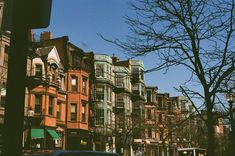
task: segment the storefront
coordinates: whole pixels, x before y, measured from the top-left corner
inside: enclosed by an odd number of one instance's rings
[[[56,131],[57,130],[47,128],[37,127],[32,127],[32,128],[25,130],[24,135],[26,136],[25,141],[25,148],[28,149],[60,149],[62,148],[62,144],[59,143],[62,142],[62,138],[61,137]]]
[[[88,130],[76,129],[68,129],[67,132],[67,149],[72,150],[92,150],[92,135]]]

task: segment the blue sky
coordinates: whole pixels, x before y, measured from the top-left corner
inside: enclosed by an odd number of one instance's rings
[[[114,54],[122,59],[128,59],[118,47],[107,42],[101,39],[97,34],[99,33],[108,38],[117,37],[123,39],[125,35],[129,33],[128,26],[125,22],[124,16],[133,14],[129,8],[128,4],[128,0],[53,0],[53,4],[51,18],[50,26],[48,28],[35,30],[36,33],[38,34],[43,31],[50,31],[53,33],[53,37],[69,36],[69,41],[81,48],[85,51],[92,51],[96,53],[103,53],[108,54],[112,56]],[[160,92],[169,92],[173,96],[181,95],[172,88],[177,87],[181,84],[185,82],[185,80],[190,75],[182,69],[177,67],[168,71],[166,75],[163,71],[145,74],[145,79],[146,85],[158,86]],[[137,58],[143,60],[145,65],[145,69],[148,69],[154,67],[156,61],[154,55]]]

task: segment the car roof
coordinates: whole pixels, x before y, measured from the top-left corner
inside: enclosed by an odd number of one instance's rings
[[[53,152],[55,153],[46,154],[42,154],[32,155],[35,156],[119,156],[118,154],[109,152],[93,151],[82,151],[66,150],[60,150],[58,151]]]

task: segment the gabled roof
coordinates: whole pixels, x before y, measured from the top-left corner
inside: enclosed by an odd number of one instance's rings
[[[55,46],[49,46],[45,47],[37,48],[35,53],[36,53],[37,56],[41,58],[44,57],[45,60],[46,58],[48,62],[55,63],[62,67],[62,64],[61,64],[59,55]]]
[[[36,53],[38,57],[39,55],[39,57],[48,55],[52,50],[54,47],[55,46],[47,46],[49,47],[45,47],[37,48],[35,53]]]

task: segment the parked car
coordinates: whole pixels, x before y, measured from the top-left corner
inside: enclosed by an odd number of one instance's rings
[[[116,153],[103,152],[97,151],[74,151],[64,150],[60,150],[62,151],[57,151],[53,153],[41,154],[35,154],[31,156],[120,156]]]

